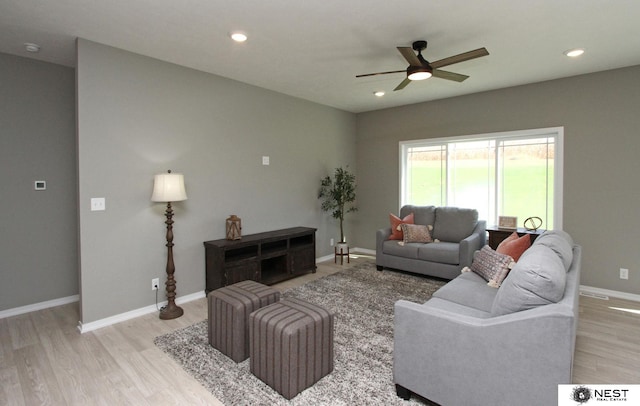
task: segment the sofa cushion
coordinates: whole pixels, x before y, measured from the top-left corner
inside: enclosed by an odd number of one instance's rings
[[[564,296],[566,281],[566,272],[562,262],[552,249],[543,245],[534,245],[526,251],[511,271],[497,292],[491,311],[494,315],[498,316],[557,302]]]
[[[489,287],[484,279],[475,273],[463,273],[436,291],[431,297],[438,298],[483,311],[489,313],[491,312],[493,303],[497,293],[497,289]]]
[[[418,259],[439,263],[456,265],[460,263],[459,245],[458,243],[436,242],[438,243],[426,244],[421,244],[418,248]]]
[[[429,227],[431,227],[426,225],[412,224],[401,224],[401,226],[403,237],[403,243],[429,243],[433,242],[430,232]]]
[[[471,235],[478,222],[478,212],[474,209],[468,209],[453,207],[437,207],[435,211],[435,221],[434,225],[433,238],[442,241],[458,243],[465,238]]]
[[[383,253],[386,254],[405,258],[412,259],[418,259],[418,248],[425,244],[419,243],[409,243],[401,245],[402,241],[392,240],[388,240],[383,242]]]
[[[470,268],[464,267],[463,271],[467,270],[472,271],[486,280],[491,287],[498,288],[506,277],[510,270],[515,264],[514,260],[511,256],[494,251],[490,246],[486,245],[480,251],[476,251]]]
[[[406,205],[401,208],[400,213],[400,217],[405,218],[409,213],[414,213],[414,224],[430,225],[434,225],[435,219],[435,206],[422,206]]]
[[[521,256],[531,245],[531,239],[530,235],[526,234],[521,237],[518,236],[517,232],[513,232],[512,234],[500,243],[496,249],[497,252],[502,254],[509,255],[513,260],[517,262]]]
[[[403,240],[403,234],[400,225],[404,223],[409,224],[414,224],[414,214],[412,213],[409,214],[402,219],[398,217],[391,213],[389,214],[390,220],[391,236],[387,239],[392,240]]]
[[[541,235],[534,241],[534,245],[543,245],[552,249],[562,261],[566,271],[568,271],[573,259],[573,247],[574,243],[573,240],[569,234],[560,230],[548,230]]]

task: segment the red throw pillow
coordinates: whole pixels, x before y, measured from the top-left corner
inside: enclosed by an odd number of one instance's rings
[[[517,233],[513,232],[509,237],[501,242],[497,247],[496,252],[508,255],[512,257],[514,261],[518,261],[521,256],[531,245],[530,235],[526,234],[519,238]]]
[[[403,235],[402,230],[400,226],[402,224],[414,224],[414,213],[411,213],[402,219],[398,217],[391,213],[389,215],[390,219],[391,229],[391,235],[388,240],[403,240]]]
[[[517,233],[518,232],[513,232],[498,245],[507,244],[518,239],[519,237]],[[496,250],[497,252],[497,247]]]

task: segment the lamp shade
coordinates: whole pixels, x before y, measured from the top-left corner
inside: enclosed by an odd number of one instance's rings
[[[155,175],[154,180],[154,187],[151,200],[155,202],[171,202],[182,201],[187,199],[184,182],[183,174],[165,173]]]

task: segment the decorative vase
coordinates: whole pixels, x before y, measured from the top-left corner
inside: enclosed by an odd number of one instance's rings
[[[241,240],[241,220],[238,216],[234,215],[230,215],[230,217],[226,219],[226,240]]]

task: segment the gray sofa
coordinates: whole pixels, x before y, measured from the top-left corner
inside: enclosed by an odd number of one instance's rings
[[[407,400],[413,392],[444,406],[485,405],[557,405],[557,384],[571,384],[577,322],[581,259],[581,247],[574,244],[570,236],[562,231],[548,231],[538,237],[534,243],[521,257],[498,289],[488,286],[487,281],[473,272],[463,273],[435,292],[432,298],[423,304],[401,300],[395,303],[393,376],[398,395]]]
[[[478,219],[477,210],[451,207],[419,206],[407,205],[400,209],[400,219],[414,212],[414,224],[433,226],[432,236],[440,242],[424,244],[420,243],[409,243],[399,244],[399,240],[389,240],[391,233],[391,227],[379,229],[376,234],[376,261],[377,269],[389,268],[448,279],[456,278],[462,268],[471,264],[474,252],[486,244],[486,222]]]

